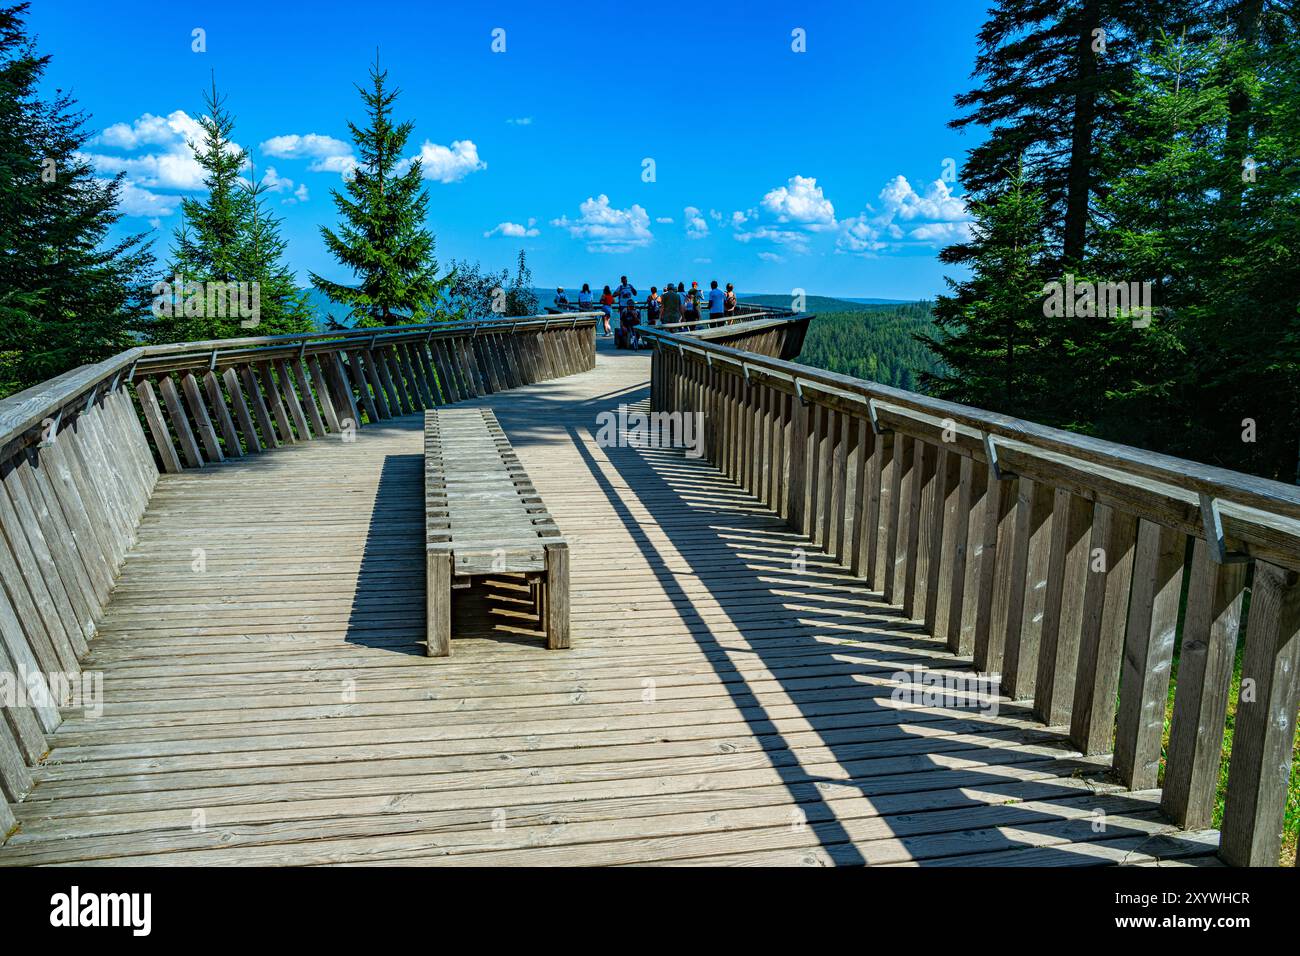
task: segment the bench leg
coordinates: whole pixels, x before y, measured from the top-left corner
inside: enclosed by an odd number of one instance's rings
[[[426,625],[427,657],[446,657],[450,655],[451,645],[451,596],[452,556],[444,551],[428,551],[427,555],[426,594]]]
[[[569,582],[569,554],[567,545],[547,545],[546,550],[546,564],[545,597],[544,601],[548,649],[561,649],[570,647]]]

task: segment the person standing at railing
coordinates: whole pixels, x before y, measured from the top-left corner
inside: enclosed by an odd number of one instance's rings
[[[680,322],[682,314],[682,303],[681,298],[671,283],[667,283],[661,298],[661,315],[663,324],[667,325]]]
[[[609,285],[604,286],[600,302],[600,307],[604,314],[604,327],[606,336],[610,336],[613,334],[611,325],[612,317],[612,309],[615,303],[615,299]]]
[[[698,283],[693,282],[691,290],[687,292],[683,283],[678,283],[678,292],[683,301],[683,322],[698,322],[700,317],[698,295]]]
[[[724,315],[728,317],[732,316],[736,313],[737,307],[737,298],[734,291],[734,287],[732,283],[727,283],[724,301]]]
[[[615,291],[620,308],[620,310],[633,300],[637,294],[637,290],[628,281],[628,277],[625,275],[621,277],[621,283]]]
[[[662,301],[656,286],[652,286],[646,300],[646,307],[647,323],[652,326],[657,324],[660,314],[662,305]]]
[[[579,311],[591,311],[593,297],[588,283],[584,283],[578,297]]]
[[[710,320],[719,320],[724,317],[725,309],[725,294],[719,287],[717,280],[712,280],[710,290],[708,294],[708,303]]]

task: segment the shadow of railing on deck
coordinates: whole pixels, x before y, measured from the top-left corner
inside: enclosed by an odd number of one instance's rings
[[[807,825],[826,854],[837,863],[869,863],[855,843],[891,837],[903,842],[892,858],[935,858],[1036,846],[1036,839],[1015,840],[991,827],[1045,828],[1081,841],[1096,839],[1093,815],[1078,815],[1068,824],[1063,814],[1020,806],[1026,800],[1069,800],[1072,807],[1105,805],[1109,813],[1104,840],[1145,836],[1145,831],[1124,824],[1124,812],[1151,809],[1121,795],[1103,797],[1058,778],[1096,773],[1097,765],[1076,760],[1064,736],[1033,726],[1012,727],[981,716],[977,710],[927,712],[888,705],[896,670],[926,662],[948,671],[971,671],[971,664],[951,656],[898,609],[882,607],[878,595],[704,462],[690,462],[682,454],[624,447],[601,449],[620,476],[654,512],[669,548],[684,560],[706,593],[696,596],[684,589],[663,551],[639,524],[586,444],[581,427],[569,426],[571,440],[679,616],[722,683],[800,812],[789,815],[791,826]],[[1041,847],[1034,862],[1078,863],[1078,853]],[[797,546],[807,550],[807,569],[799,575],[790,570],[791,550]],[[1000,712],[1033,723],[1028,707],[1003,701]],[[794,747],[825,750],[824,758],[805,767]],[[867,809],[844,802],[856,798],[868,800]],[[716,604],[717,612],[706,614],[700,603]],[[646,400],[644,391],[619,401]],[[979,840],[958,835],[979,829]]]

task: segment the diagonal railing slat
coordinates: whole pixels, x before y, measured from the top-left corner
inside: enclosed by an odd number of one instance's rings
[[[1190,829],[1206,827],[1213,817],[1238,642],[1245,640],[1220,846],[1221,859],[1236,865],[1276,865],[1279,856],[1300,693],[1300,487],[1162,455],[797,364],[767,349],[750,350],[743,334],[721,343],[708,331],[640,326],[638,332],[653,345],[652,404],[657,412],[701,414],[705,455],[718,468],[864,580],[982,671],[1001,674],[1005,694],[1030,701],[1045,723],[1062,727],[1085,754],[1112,754],[1117,775],[1134,790],[1163,785],[1162,808],[1175,823]],[[1167,750],[1160,748],[1176,641],[1182,648]],[[1253,580],[1255,597],[1243,621],[1244,594]],[[1179,612],[1186,577],[1186,609]]]

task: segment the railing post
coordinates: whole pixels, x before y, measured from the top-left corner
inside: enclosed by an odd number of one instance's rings
[[[1113,763],[1122,780],[1133,790],[1149,789],[1157,785],[1161,743],[1181,596],[1185,555],[1185,536],[1147,520],[1140,521],[1120,683],[1120,698]]]
[[[1293,756],[1297,711],[1300,706],[1300,586],[1295,573],[1259,560],[1255,568],[1241,675],[1242,685],[1237,707],[1219,855],[1227,864],[1242,866],[1273,866],[1278,864]]]
[[[1245,577],[1245,564],[1215,564],[1204,539],[1195,539],[1173,712],[1170,730],[1161,808],[1179,825],[1190,830],[1208,826],[1212,818],[1241,612]]]

